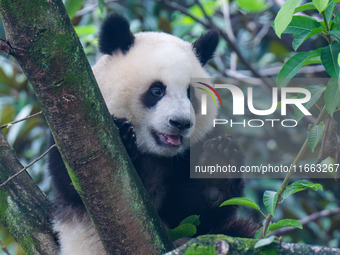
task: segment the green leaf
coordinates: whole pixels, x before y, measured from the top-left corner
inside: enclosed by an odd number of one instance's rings
[[[329,23],[332,17],[334,9],[336,5],[335,3],[330,3],[327,8],[326,8],[324,12],[325,16],[325,23],[326,21],[329,25]]]
[[[254,235],[254,239],[259,239],[262,231],[263,229],[263,227],[259,228],[261,229],[258,229]]]
[[[181,225],[180,225],[175,228],[168,231],[168,234],[172,240],[173,241],[174,241],[181,238],[186,237],[191,237],[195,235],[197,231],[195,226],[192,224],[183,224]]]
[[[293,219],[283,219],[285,220],[281,220],[276,223],[272,223],[269,227],[269,231],[272,231],[286,227],[293,227],[301,229],[303,229],[303,228],[302,224],[298,221]]]
[[[284,31],[283,33],[286,34],[295,34],[305,32],[311,32],[313,29],[322,27],[320,23],[321,22],[319,22],[313,18],[307,16],[303,16],[297,15],[299,16],[293,16],[292,20]]]
[[[92,35],[96,33],[97,29],[97,27],[93,25],[86,25],[82,26],[76,26],[74,27],[77,34],[79,36]]]
[[[247,12],[252,13],[258,12],[262,11],[267,8],[267,3],[263,0],[236,0],[236,4],[237,4],[239,8]]]
[[[295,182],[287,187],[284,191],[281,197],[282,199],[286,199],[287,198],[291,195],[304,190],[312,190],[316,191],[319,190],[323,190],[323,189],[322,185],[306,181],[297,181],[299,182]]]
[[[301,4],[301,0],[287,0],[282,6],[282,7],[278,13],[274,21],[274,29],[278,37],[281,38],[281,35],[285,30],[291,21],[294,13],[295,8]]]
[[[325,89],[324,100],[327,112],[332,116],[335,111],[340,103],[340,87],[339,80],[337,79],[330,79],[328,82],[326,90]]]
[[[100,8],[101,13],[103,13],[105,9],[105,1],[103,0],[98,0],[99,10]]]
[[[322,85],[314,85],[310,86],[304,87],[311,92],[311,99],[306,103],[303,104],[304,107],[308,110],[315,104],[322,95],[326,88],[326,86]],[[300,110],[299,108],[295,106],[294,108],[294,112],[297,119],[299,121],[305,116]],[[302,98],[306,96],[303,94],[299,94],[298,93],[297,98]]]
[[[280,89],[281,88],[285,86],[289,83],[290,79],[293,78],[308,59],[319,55],[318,51],[316,50],[317,51],[302,52],[298,53],[293,56],[284,64],[279,73],[277,77],[277,85]]]
[[[333,24],[338,25],[340,24],[340,12],[338,12],[335,16],[333,20]]]
[[[324,130],[325,127],[323,122],[319,123],[321,124],[315,125],[310,124],[308,128],[307,134],[308,140],[308,144],[312,152],[314,152],[315,147],[317,146],[319,142],[322,137]]]
[[[240,205],[250,207],[259,211],[260,211],[260,208],[258,204],[257,204],[253,201],[247,198],[240,197],[236,197],[225,201],[220,205],[220,207],[228,205]]]
[[[261,239],[255,243],[254,248],[254,249],[258,249],[258,248],[266,246],[271,244],[275,240],[275,236],[270,236],[270,237],[263,239]]]
[[[283,199],[285,199],[294,194],[301,191],[306,190],[305,188],[299,187],[287,187],[283,193],[281,197]]]
[[[316,56],[313,57],[313,56],[305,61],[303,65],[304,66],[315,64],[322,64],[321,60],[320,55],[316,55]]]
[[[320,190],[322,191],[323,189],[322,185],[317,183],[313,183],[308,181],[297,181],[290,185],[291,187],[302,188],[311,190],[315,191]]]
[[[336,28],[328,32],[331,36],[335,37],[339,42],[340,40],[340,28]]]
[[[319,12],[320,13],[321,13],[325,10],[328,5],[328,0],[313,0],[313,2],[315,6]]]
[[[312,2],[308,2],[310,3],[307,3],[296,8],[294,12],[295,13],[302,12],[308,10],[316,9],[314,4]]]
[[[277,203],[278,196],[277,192],[271,191],[266,190],[264,193],[263,198],[263,202],[266,208],[267,212],[274,216],[276,207],[276,203]]]
[[[182,220],[179,225],[187,224],[191,224],[197,227],[197,226],[201,225],[199,224],[201,223],[199,218],[201,217],[198,215],[192,215],[190,216],[189,216]]]
[[[66,0],[65,2],[65,6],[70,19],[72,19],[76,13],[82,6],[83,0]]]
[[[312,36],[316,34],[318,34],[322,32],[322,28],[320,27],[318,28],[314,28],[313,30],[309,31],[305,31],[297,34],[294,39],[292,45],[293,49],[296,51],[301,45],[304,42]]]
[[[338,174],[337,171],[338,167],[337,162],[334,158],[330,157],[327,157],[327,158],[320,162],[320,166],[321,164],[323,167],[327,165],[327,173],[328,173],[330,177],[337,178]]]
[[[321,59],[322,63],[326,70],[329,75],[333,78],[339,78],[339,72],[338,57],[340,50],[340,46],[338,42],[333,42],[331,45],[324,47],[321,49]]]

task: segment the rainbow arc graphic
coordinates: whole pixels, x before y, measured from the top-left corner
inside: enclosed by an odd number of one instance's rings
[[[208,90],[209,88],[213,93],[215,94],[219,101],[221,106],[222,106],[222,102],[220,97],[216,90],[211,86],[205,83],[201,82],[196,82],[198,83],[206,87],[207,87],[208,89],[202,88],[200,87],[196,87],[199,89],[207,93],[213,100],[216,106],[217,106],[217,103],[215,98],[212,93]]]

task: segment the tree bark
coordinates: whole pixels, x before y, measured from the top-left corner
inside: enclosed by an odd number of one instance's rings
[[[256,239],[236,238],[223,235],[205,235],[191,240],[183,245],[174,250],[162,255],[173,255],[194,254],[217,255],[243,255],[264,254],[287,255],[293,254],[314,255],[330,255],[340,254],[340,249],[302,244],[288,243],[275,241],[269,245],[254,249],[254,245],[257,241]]]
[[[32,84],[43,112],[71,178],[74,186],[81,197],[96,228],[106,250],[110,254],[159,254],[171,248],[171,244],[152,206],[120,140],[118,132],[108,111],[80,43],[68,17],[65,9],[61,0],[0,0],[0,14],[5,28],[6,36],[7,52],[14,56]]]
[[[24,172],[14,179],[4,187],[0,187],[0,223],[8,229],[18,242],[27,254],[51,255],[58,253],[58,247],[55,241],[48,213],[51,204],[45,196],[27,173],[28,172]],[[15,153],[5,139],[4,135],[0,131],[0,183],[4,182],[9,177],[20,171],[23,167],[15,156]]]

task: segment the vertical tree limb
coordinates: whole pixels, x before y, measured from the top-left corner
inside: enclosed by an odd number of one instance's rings
[[[0,0],[0,13],[6,32],[6,39],[11,47],[11,53],[19,63],[32,84],[42,108],[44,114],[74,185],[81,197],[95,226],[107,252],[111,254],[159,254],[171,248],[166,232],[162,228],[157,216],[146,195],[143,187],[130,161],[120,140],[118,132],[104,102],[80,43],[68,17],[65,9],[61,0]]]
[[[15,238],[27,254],[35,254],[50,255],[57,254],[58,248],[55,241],[49,217],[49,212],[50,203],[45,196],[27,173],[26,171],[5,186],[0,188],[0,223],[6,227]],[[0,184],[10,176],[16,173],[23,168],[15,155],[15,153],[5,139],[4,135],[0,131]]]

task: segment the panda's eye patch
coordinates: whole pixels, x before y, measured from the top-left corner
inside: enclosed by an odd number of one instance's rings
[[[152,83],[146,92],[142,95],[141,100],[144,105],[149,108],[150,108],[157,104],[158,101],[164,96],[166,91],[166,87],[162,82],[158,81],[157,81],[153,83]]]
[[[187,90],[187,96],[190,100],[190,85]]]

